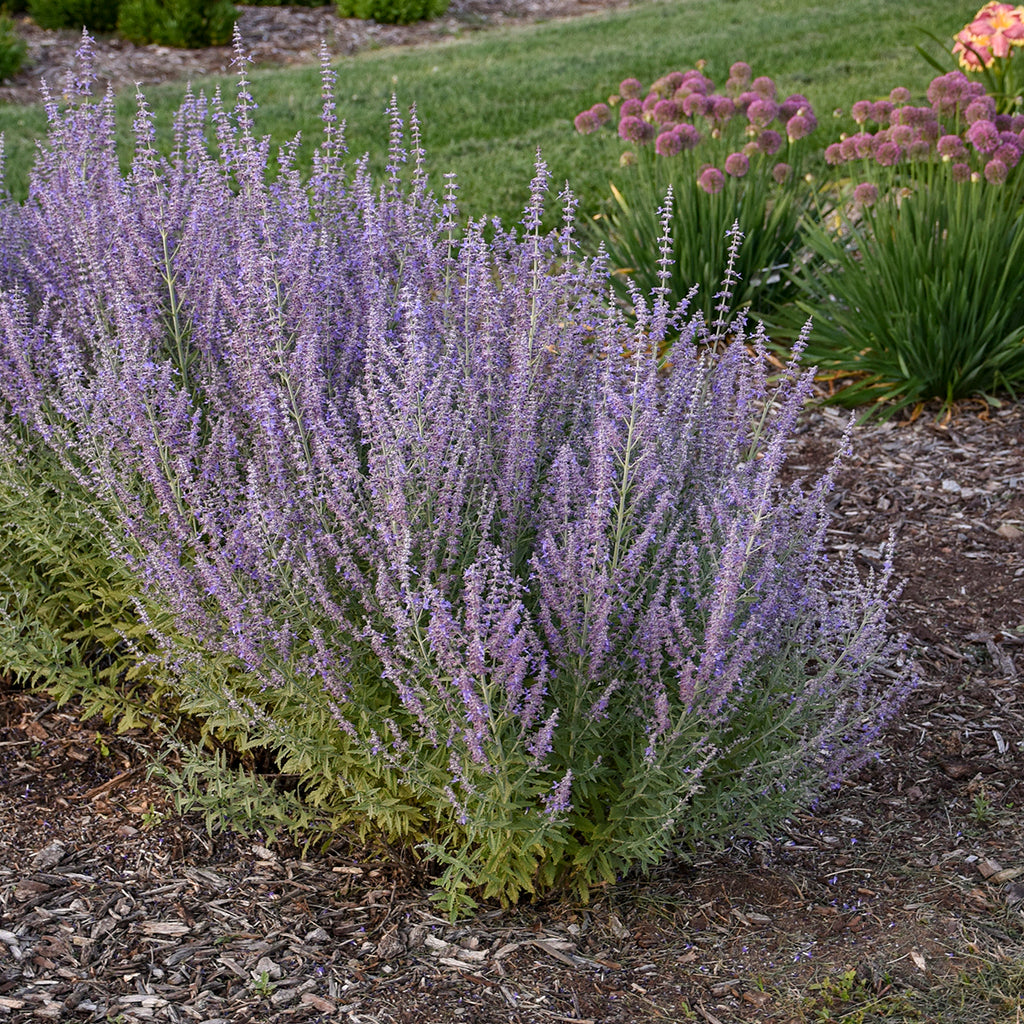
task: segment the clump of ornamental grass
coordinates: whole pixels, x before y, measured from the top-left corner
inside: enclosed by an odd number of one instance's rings
[[[789,323],[794,335],[808,314],[816,317],[806,359],[854,383],[840,389],[836,400],[849,405],[868,404],[888,414],[933,398],[947,404],[972,395],[1011,392],[1024,380],[1024,281],[1016,270],[1024,256],[1024,172],[1019,166],[1024,150],[1024,116],[1000,114],[982,85],[956,70],[933,79],[924,105],[913,104],[908,89],[896,88],[888,99],[853,103],[851,131],[825,149],[825,160],[846,177],[834,209],[822,212],[806,234],[813,255],[793,277],[801,291]]]
[[[678,301],[698,289],[692,301],[709,322],[718,315],[714,285],[726,264],[729,234],[735,223],[746,240],[736,260],[737,283],[730,300],[732,310],[749,309],[762,314],[785,300],[792,287],[784,271],[800,246],[801,218],[811,198],[811,187],[805,179],[805,164],[817,122],[811,102],[800,93],[783,97],[771,77],[753,77],[750,65],[737,61],[721,91],[700,67],[663,75],[646,90],[637,79],[624,79],[616,94],[577,115],[574,124],[579,134],[596,137],[582,144],[597,153],[601,136],[616,131],[622,150],[610,205],[593,222],[593,233],[607,250],[620,297],[628,302],[631,286],[649,294],[661,282],[658,259],[662,204],[669,189],[672,197],[672,266],[667,282],[672,297]]]
[[[805,487],[780,484],[787,442],[812,383],[795,358],[774,386],[766,380],[764,333],[720,321],[738,340],[717,356],[705,326],[666,300],[671,244],[662,238],[659,288],[634,297],[630,322],[609,295],[607,263],[580,253],[568,195],[563,229],[541,232],[547,173],[540,163],[522,224],[510,230],[458,223],[451,182],[439,198],[428,186],[413,120],[411,157],[394,103],[389,169],[379,184],[345,156],[324,56],[324,132],[308,183],[299,178],[286,145],[271,178],[243,67],[236,105],[188,93],[174,123],[174,149],[165,160],[154,148],[152,116],[140,98],[131,170],[118,169],[112,100],[77,96],[66,111],[49,102],[50,131],[23,207],[7,206],[0,297],[0,397],[8,426],[26,430],[90,498],[89,523],[136,585],[136,612],[184,711],[202,716],[221,740],[272,753],[316,814],[418,849],[438,870],[438,899],[453,915],[488,897],[506,902],[566,885],[580,894],[677,851],[762,835],[865,763],[912,681],[886,625],[891,568],[862,581],[851,564],[829,564],[822,546],[835,467]],[[686,337],[666,365],[655,354],[670,331]]]

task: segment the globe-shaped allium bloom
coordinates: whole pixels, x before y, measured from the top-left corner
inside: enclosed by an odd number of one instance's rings
[[[904,146],[908,145],[916,137],[915,130],[908,124],[899,124],[892,128],[889,136],[890,140],[895,142],[900,145]]]
[[[678,155],[683,150],[682,140],[677,132],[673,130],[669,130],[663,132],[658,135],[655,141],[655,150],[658,155],[669,157]]]
[[[786,133],[791,143],[808,136],[813,130],[815,126],[811,119],[806,115],[802,114],[795,115],[786,122]]]
[[[627,78],[620,83],[619,88],[619,94],[623,100],[632,99],[641,97],[643,93],[643,85],[637,78]]]
[[[971,84],[964,73],[960,71],[954,71],[937,77],[930,83],[926,94],[929,102],[938,115],[944,118],[955,116],[958,107],[962,105],[966,95],[965,90]]]
[[[663,98],[654,92],[650,92],[642,101],[642,108],[644,112],[652,112],[657,103]]]
[[[703,116],[708,110],[710,105],[707,97],[701,93],[697,92],[691,92],[683,98],[682,105],[683,114],[687,117]]]
[[[780,150],[783,144],[783,138],[780,133],[772,129],[766,129],[759,134],[757,138],[758,148],[766,155],[774,155]]]
[[[853,145],[855,158],[865,159],[873,156],[877,146],[886,139],[878,139],[873,135],[869,133],[859,133],[851,137]]]
[[[680,118],[680,112],[679,105],[674,99],[662,99],[653,107],[653,115],[655,123],[663,126],[676,124]]]
[[[640,117],[643,112],[643,108],[642,101],[636,97],[625,100],[620,107],[620,118],[625,117]]]
[[[1008,173],[1007,165],[1003,161],[994,157],[984,165],[984,175],[986,179],[990,184],[999,185],[1005,183]]]
[[[867,182],[858,184],[854,189],[853,194],[854,202],[861,207],[874,205],[878,200],[879,194],[877,186],[873,183]]]
[[[673,94],[686,80],[686,73],[679,71],[672,71],[660,81],[664,86],[667,95]]]
[[[875,159],[879,165],[887,167],[896,165],[903,158],[904,152],[901,146],[894,142],[890,141],[886,141],[879,145],[875,150]]]
[[[777,92],[776,85],[773,79],[767,76],[761,76],[754,79],[750,87],[751,91],[757,93],[764,98],[775,99]]]
[[[627,141],[642,144],[649,142],[654,136],[654,127],[641,118],[633,116],[627,116],[620,119],[618,131],[619,137]]]
[[[680,88],[685,87],[688,91],[701,93],[703,95],[708,95],[714,91],[714,85],[713,81],[705,76],[699,71],[695,69],[688,72],[684,75],[684,80]]]
[[[956,183],[961,184],[971,181],[971,170],[969,164],[962,162],[957,162],[952,164],[950,171],[953,179]]]
[[[601,126],[599,118],[595,115],[593,111],[588,109],[577,114],[574,120],[574,126],[578,133],[586,135],[598,131]]]
[[[814,118],[813,108],[807,97],[802,94],[791,94],[780,104],[779,119],[784,122],[787,121],[796,114],[801,114]]]
[[[898,105],[906,104],[910,102],[911,98],[910,90],[905,87],[898,86],[892,89],[889,96],[890,101]]]
[[[700,188],[709,194],[716,194],[721,192],[724,187],[725,182],[725,178],[722,172],[716,167],[709,166],[702,171],[698,178],[698,184]]]
[[[758,93],[751,91],[746,91],[737,96],[734,102],[737,110],[740,114],[745,114],[751,103],[764,98]]]
[[[743,177],[749,172],[749,159],[743,152],[732,152],[726,158],[724,165],[725,172],[733,177]]]
[[[597,102],[590,109],[598,119],[601,125],[607,124],[611,117],[611,110],[608,104],[601,102]]]
[[[999,133],[994,123],[989,120],[978,120],[971,124],[966,133],[966,140],[981,154],[992,154],[1000,144]]]
[[[685,123],[677,126],[674,130],[675,134],[679,137],[682,150],[686,151],[694,149],[701,142],[701,136],[698,130],[692,124]]]
[[[1014,114],[1010,118],[1009,130],[1018,134],[1022,131],[1024,131],[1024,114]]]
[[[851,108],[851,115],[855,123],[859,125],[866,123],[871,118],[873,105],[871,101],[865,100],[859,100],[854,103]]]
[[[752,72],[750,65],[745,62],[737,61],[729,68],[729,78],[744,87],[751,82]]]
[[[751,124],[759,128],[766,128],[778,117],[780,109],[778,104],[770,99],[758,99],[751,103],[747,109],[746,115]]]
[[[719,124],[723,125],[731,119],[736,113],[736,108],[734,102],[727,96],[719,95],[715,95],[709,98],[710,105],[706,115]]]
[[[895,106],[890,102],[886,100],[882,100],[871,104],[871,110],[870,119],[881,125],[885,125],[889,124],[890,118]]]
[[[832,143],[824,150],[824,158],[827,164],[831,166],[838,166],[845,162],[845,159],[842,152],[842,147],[841,143]]]
[[[792,168],[788,163],[782,162],[777,162],[772,169],[772,176],[775,182],[780,185],[786,182],[792,174]]]
[[[859,154],[856,145],[856,136],[850,136],[838,142],[839,152],[843,161],[849,161],[857,158]]]
[[[1022,144],[1018,139],[1013,142],[1005,142],[999,146],[992,155],[992,160],[998,160],[1005,164],[1009,170],[1016,167],[1021,160],[1022,150]]]
[[[963,140],[959,135],[947,134],[939,138],[936,148],[939,155],[944,161],[950,161],[963,159],[967,154],[966,146]]]
[[[931,159],[932,149],[930,142],[926,139],[918,137],[912,140],[906,148],[907,155],[911,160],[921,162]]]
[[[638,158],[635,152],[627,150],[620,155],[619,164],[622,167],[633,166],[638,163]]]
[[[996,113],[996,106],[992,97],[986,95],[971,100],[964,112],[964,117],[968,124],[972,124],[981,120],[994,120]]]

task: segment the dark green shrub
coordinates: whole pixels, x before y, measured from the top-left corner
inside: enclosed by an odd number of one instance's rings
[[[84,27],[93,32],[110,32],[114,30],[118,17],[119,0],[29,0],[27,9],[30,17],[43,29],[78,28]]]
[[[118,22],[118,30],[125,38],[140,44],[152,43],[183,48],[196,48],[224,45],[230,42],[237,12],[230,0],[124,0]]]
[[[16,14],[26,11],[28,6],[28,0],[5,0],[0,5],[0,11],[8,15]]]
[[[0,83],[9,78],[19,71],[23,63],[27,50],[26,43],[14,32],[14,24],[10,18],[0,15]]]
[[[407,24],[422,20],[428,20],[439,17],[448,9],[449,0],[336,0],[339,16],[364,19],[372,19],[380,23],[393,24]]]
[[[290,6],[317,7],[330,6],[334,0],[288,0],[287,4],[280,0],[249,0],[250,5],[255,6]]]

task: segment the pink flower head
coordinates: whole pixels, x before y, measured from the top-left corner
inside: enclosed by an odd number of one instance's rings
[[[678,71],[674,71],[665,76],[663,80],[667,91],[670,94],[675,92],[683,83],[686,79],[685,73]]]
[[[590,107],[591,111],[598,119],[602,125],[607,123],[611,117],[611,110],[607,103],[599,102]]]
[[[790,141],[793,142],[803,138],[810,134],[816,126],[808,115],[801,114],[795,115],[786,122],[786,134]]]
[[[832,143],[824,150],[824,158],[827,164],[831,166],[836,166],[841,165],[844,161],[841,143]]]
[[[620,117],[640,117],[643,112],[643,106],[641,100],[635,97],[625,100],[620,107]]]
[[[879,165],[888,167],[896,164],[903,158],[904,152],[902,148],[896,143],[891,141],[887,141],[878,146],[875,151],[875,159]]]
[[[759,134],[757,138],[757,142],[760,149],[765,155],[773,155],[781,149],[783,142],[783,136],[778,132],[771,129],[766,129]]]
[[[869,182],[859,183],[854,189],[853,198],[855,203],[860,206],[869,206],[873,205],[877,202],[879,195],[877,185]]]
[[[714,83],[708,78],[702,74],[699,70],[693,69],[685,73],[679,88],[684,88],[689,92],[696,92],[706,95],[714,90]]]
[[[940,117],[952,117],[965,98],[965,91],[970,84],[965,74],[961,71],[953,71],[932,80],[927,91],[927,97],[933,108]]]
[[[620,83],[619,88],[619,94],[623,100],[634,99],[639,99],[643,93],[643,85],[637,78],[627,78]]]
[[[880,125],[888,125],[894,106],[892,103],[886,100],[882,100],[876,102],[871,105],[871,119]]]
[[[759,128],[767,128],[776,118],[779,114],[779,105],[770,99],[759,99],[752,102],[747,109],[746,115],[751,124]]]
[[[654,137],[654,127],[641,118],[633,116],[625,116],[620,121],[618,131],[619,136],[624,140],[641,144],[649,142]]]
[[[991,64],[993,58],[1007,58],[1012,48],[1024,44],[1024,10],[1007,3],[989,2],[984,5],[973,20],[955,37],[956,43],[953,52],[961,56],[961,65],[975,71],[979,68],[970,65],[969,61],[979,61],[986,67]],[[970,53],[973,47],[977,54]]]
[[[965,119],[969,125],[981,120],[993,121],[996,113],[995,101],[988,95],[971,100],[964,112]]]
[[[873,104],[867,100],[859,100],[854,103],[851,108],[851,115],[855,123],[859,125],[866,123],[871,117]]]
[[[751,91],[747,91],[740,94],[735,101],[735,105],[738,112],[745,114],[751,103],[764,98],[758,93]]]
[[[1010,121],[1009,130],[1019,134],[1024,128],[1024,114],[1011,115]]]
[[[677,103],[671,99],[660,100],[653,108],[653,116],[656,123],[660,125],[671,125],[676,123],[680,118],[679,116],[681,112]]]
[[[737,61],[729,68],[729,77],[738,84],[745,86],[751,82],[752,72],[750,65],[745,62]]]
[[[916,137],[914,129],[908,124],[901,124],[894,127],[890,133],[890,139],[895,142],[901,145],[906,146]]]
[[[627,150],[620,155],[619,164],[621,167],[632,166],[638,164],[638,158],[635,152]]]
[[[691,124],[685,123],[678,126],[674,129],[675,134],[679,137],[682,150],[692,150],[700,143],[701,139],[700,132]]]
[[[1020,161],[1022,153],[1021,145],[1019,140],[1015,143],[1007,142],[1002,144],[998,148],[992,155],[992,160],[998,160],[1005,164],[1009,169],[1015,168]]]
[[[704,169],[701,173],[698,179],[698,186],[707,193],[713,195],[721,192],[724,187],[725,179],[721,171],[715,167],[711,166]]]
[[[993,52],[985,45],[984,37],[976,37],[965,28],[954,36],[954,46],[952,50],[953,55],[957,56],[961,67],[968,71],[978,72],[992,64],[994,60]]]
[[[971,124],[966,133],[966,140],[974,149],[983,154],[991,154],[997,149],[1000,143],[999,134],[993,122],[988,120],[979,120]]]
[[[945,161],[959,160],[966,156],[966,147],[961,137],[957,135],[948,134],[941,136],[937,143],[937,150],[940,157]]]
[[[727,96],[721,95],[716,95],[709,98],[710,104],[710,108],[706,115],[716,122],[723,125],[733,117],[737,111],[734,102]]]
[[[860,133],[850,138],[854,146],[855,156],[862,159],[870,157],[873,155],[876,148],[876,137],[868,133]]]
[[[777,93],[775,81],[767,76],[761,76],[753,80],[750,87],[752,91],[767,99],[775,99]]]
[[[708,111],[709,105],[709,101],[703,94],[696,92],[692,92],[686,95],[682,102],[682,110],[685,116],[689,117],[700,116],[704,115]]]
[[[909,158],[914,161],[924,161],[929,159],[932,151],[930,142],[926,139],[922,138],[914,138],[907,147],[906,151]]]
[[[905,87],[896,87],[891,90],[889,97],[890,101],[897,105],[901,105],[909,103],[911,99],[911,92]]]
[[[669,157],[678,155],[683,150],[682,140],[677,132],[672,130],[662,132],[658,135],[655,141],[655,150],[658,155]]]
[[[642,108],[645,113],[653,110],[657,103],[661,101],[662,97],[652,91],[645,97],[642,103]]]
[[[951,168],[951,174],[954,181],[959,184],[965,183],[971,180],[971,170],[968,164],[963,162],[955,162]]]
[[[997,185],[1003,184],[1006,180],[1008,173],[1007,165],[1003,161],[994,157],[985,164],[984,171],[984,175],[986,179],[990,184]]]
[[[783,161],[775,164],[772,170],[772,176],[776,183],[781,185],[789,178],[792,172],[791,166]]]
[[[749,172],[749,159],[743,152],[734,152],[727,155],[724,166],[726,173],[733,177],[743,177]]]
[[[813,117],[813,108],[807,97],[801,94],[791,94],[780,104],[779,120],[786,121],[796,114],[800,114]]]
[[[578,133],[586,135],[597,131],[601,128],[601,123],[598,117],[591,108],[576,115],[574,119],[574,126]]]
[[[843,161],[851,160],[856,158],[860,155],[857,148],[856,140],[857,136],[850,136],[838,142],[839,153]]]

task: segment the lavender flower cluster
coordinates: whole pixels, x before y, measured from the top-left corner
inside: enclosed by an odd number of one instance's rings
[[[237,105],[189,93],[176,118],[171,156],[158,154],[152,116],[140,98],[131,171],[119,171],[112,97],[91,103],[88,45],[77,98],[65,112],[49,100],[50,133],[22,208],[6,201],[0,268],[0,409],[29,428],[94,498],[97,522],[139,583],[138,607],[187,690],[203,681],[203,651],[234,662],[246,683],[216,695],[249,744],[263,742],[304,776],[312,792],[408,842],[431,842],[451,890],[510,898],[568,873],[587,885],[661,855],[678,834],[722,836],[807,799],[862,764],[910,685],[904,669],[880,685],[874,669],[900,657],[886,626],[890,571],[866,583],[822,554],[832,470],[806,490],[780,486],[787,440],[812,383],[794,362],[777,389],[764,377],[764,337],[733,325],[742,342],[716,358],[662,293],[636,297],[635,324],[607,299],[607,268],[582,256],[571,229],[573,200],[565,196],[566,228],[548,235],[540,229],[547,175],[541,164],[522,224],[486,241],[481,224],[458,225],[452,183],[439,198],[429,189],[412,123],[412,154],[394,104],[389,171],[377,186],[362,161],[348,168],[324,57],[324,134],[309,183],[300,180],[287,145],[271,178],[242,64]],[[803,103],[775,106],[765,87],[733,102],[763,135],[774,118],[809,118]],[[685,334],[666,368],[655,353],[670,329]],[[708,89],[694,88],[688,109],[714,119]]]
[[[752,69],[744,62],[733,63],[722,93],[700,67],[686,71],[674,71],[656,80],[646,92],[640,80],[629,78],[620,83],[618,93],[578,114],[573,123],[580,134],[591,134],[613,120],[613,108],[618,107],[618,135],[622,140],[643,146],[653,142],[657,155],[671,158],[696,149],[705,139],[722,140],[734,136],[737,147],[726,156],[720,168],[709,162],[700,166],[696,176],[701,188],[712,194],[722,190],[726,177],[741,178],[749,172],[751,158],[775,157],[787,142],[791,144],[809,136],[818,126],[811,102],[800,93],[780,98],[775,81],[768,76],[753,77]],[[792,171],[788,163],[777,160],[771,171],[777,181],[784,181]]]
[[[934,78],[927,89],[928,106],[912,105],[910,91],[901,87],[893,90],[888,100],[855,102],[849,111],[858,129],[825,148],[825,161],[834,167],[865,161],[870,165],[892,169],[906,163],[936,163],[948,165],[951,178],[958,183],[984,180],[996,185],[1005,183],[1024,155],[1024,115],[997,114],[995,102],[980,82],[970,80],[962,71],[953,71]],[[878,195],[876,189],[862,189],[861,202],[869,202]]]

